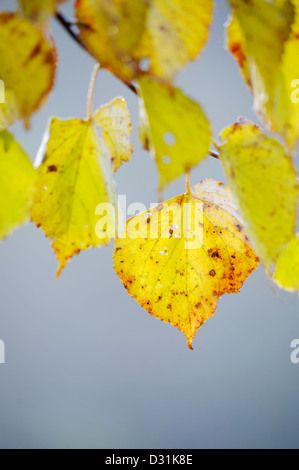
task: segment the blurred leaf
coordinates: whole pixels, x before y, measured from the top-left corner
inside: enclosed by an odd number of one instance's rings
[[[128,0],[124,2],[120,0],[76,0],[76,13],[80,28],[81,39],[89,51],[103,67],[108,69],[124,81],[130,82],[141,74],[149,72],[151,74],[171,82],[176,74],[189,62],[197,57],[207,40],[211,21],[213,4],[212,0],[160,0]]]
[[[4,238],[20,225],[26,222],[29,216],[29,209],[31,201],[35,177],[35,172],[31,162],[18,143],[14,140],[13,136],[6,131],[0,131],[0,239]]]
[[[291,291],[299,290],[299,234],[297,234],[291,241],[287,247],[280,255],[276,263],[276,269],[274,273],[274,280],[280,287],[285,289]]]
[[[241,121],[222,131],[221,137],[223,142],[220,147],[221,160],[227,178],[245,221],[248,232],[269,275],[271,268],[277,257],[294,235],[296,220],[298,200],[298,183],[296,179],[296,173],[291,160],[283,145],[276,140],[265,135],[261,129],[249,122]]]
[[[56,50],[53,44],[44,36],[42,31],[27,20],[21,19],[18,14],[5,13],[0,13],[0,80],[4,81],[5,89],[5,103],[0,105],[0,129],[8,128],[11,124],[20,119],[24,120],[26,127],[29,127],[29,119],[31,115],[41,107],[52,88],[54,82],[56,65]]]
[[[48,21],[50,17],[54,15],[57,9],[61,4],[67,0],[18,0],[19,6],[24,16],[34,22],[40,24],[44,24]]]
[[[150,150],[157,164],[160,176],[160,189],[164,188],[167,184],[183,174],[189,169],[195,166],[207,156],[212,138],[210,124],[200,106],[185,95],[177,88],[169,87],[143,76],[139,81],[141,98],[140,107],[141,124],[140,129],[140,137],[145,149]]]
[[[238,62],[245,80],[253,92],[255,110],[269,129],[282,135],[289,146],[293,150],[299,135],[299,111],[298,102],[292,98],[296,84],[294,80],[299,77],[299,64],[298,60],[299,48],[299,0],[278,1],[271,3],[265,0],[230,0],[234,12],[231,23],[228,27],[228,46]]]

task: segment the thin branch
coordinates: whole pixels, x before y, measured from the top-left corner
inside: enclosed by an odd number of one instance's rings
[[[73,23],[69,21],[64,17],[62,13],[58,12],[56,14],[56,18],[57,20],[67,33],[76,41],[78,45],[88,53],[90,53],[89,52],[81,40],[79,35],[72,29],[74,25]],[[133,92],[133,93],[137,95],[137,90],[135,86],[131,83],[122,82]]]
[[[69,35],[86,51],[87,51],[86,47],[85,47],[80,38],[78,34],[73,31],[72,26],[73,28],[73,23],[72,23],[65,18],[60,12],[59,12],[56,13],[56,18],[57,20]]]
[[[78,45],[88,53],[90,53],[89,52],[81,40],[79,35],[73,30],[74,23],[73,23],[69,21],[64,17],[62,13],[58,12],[56,14],[56,18],[57,20],[64,29],[75,41]],[[138,93],[136,87],[131,83],[123,82],[133,93],[137,95]],[[217,159],[220,159],[219,153],[218,153],[214,151],[210,150],[209,153],[210,156]]]
[[[210,156],[217,159],[220,159],[220,157],[219,153],[216,152],[212,150],[209,150],[209,154],[208,152],[209,156]]]

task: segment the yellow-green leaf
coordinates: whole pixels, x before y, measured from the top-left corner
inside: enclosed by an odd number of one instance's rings
[[[171,82],[177,72],[197,57],[206,42],[212,17],[213,4],[212,0],[160,0],[150,0],[144,1],[128,0],[124,2],[120,0],[76,0],[76,13],[80,28],[81,39],[89,51],[101,65],[109,70],[126,82],[130,82],[141,74],[147,72]]]
[[[276,263],[276,268],[274,274],[274,280],[280,287],[285,289],[291,291],[299,290],[299,234],[297,234],[291,241],[287,247],[280,255]]]
[[[147,77],[141,77],[139,81],[141,98],[140,103],[140,116],[141,120],[140,137],[145,148],[150,150],[156,162],[160,176],[160,190],[204,159],[208,153],[212,138],[210,124],[199,104],[184,95],[180,89],[167,86],[162,84]]]
[[[277,1],[273,3],[263,0],[230,0],[233,10],[233,17],[228,29],[228,46],[238,62],[245,80],[252,90],[254,98],[254,109],[265,123],[269,129],[282,135],[289,146],[293,150],[299,135],[299,114],[298,99],[292,97],[298,93],[294,89],[296,85],[295,81],[299,76],[299,64],[298,60],[299,48],[299,1]]]
[[[31,115],[41,107],[52,88],[55,76],[56,60],[56,50],[51,41],[45,37],[42,31],[27,20],[21,18],[15,13],[0,13],[0,80],[4,81],[5,89],[5,103],[0,105],[0,129],[7,129],[15,120],[23,119],[27,127],[29,127],[29,120]]]
[[[298,184],[294,167],[285,147],[276,140],[265,135],[261,129],[249,122],[242,121],[224,130],[221,135],[222,141],[220,148],[221,161],[227,178],[245,221],[248,232],[267,271],[269,274],[273,264],[278,256],[293,236],[296,224],[298,197]]]
[[[29,209],[31,201],[35,177],[35,172],[32,164],[29,158],[24,152],[18,143],[14,140],[13,136],[6,131],[0,131],[0,240],[8,235],[19,226],[26,222],[29,216]]]
[[[116,234],[117,213],[113,174],[115,168],[113,161],[121,162],[121,156],[116,153],[111,154],[102,137],[97,122],[101,117],[101,111],[96,113],[97,119],[85,120],[74,119],[66,121],[52,120],[50,128],[50,137],[42,164],[37,169],[38,176],[31,213],[31,219],[42,228],[51,242],[59,263],[58,277],[64,268],[68,260],[75,254],[90,247],[100,246],[109,242]],[[111,120],[105,129],[110,129],[112,136],[117,136],[121,130],[118,115],[114,115],[115,107],[115,101],[111,107]],[[104,119],[108,119],[109,106],[103,108]],[[105,223],[100,223],[99,215],[105,216]],[[113,120],[114,116],[117,132],[113,133]]]
[[[37,23],[42,24],[46,23],[50,17],[54,15],[57,9],[61,4],[65,2],[65,0],[18,0],[19,5],[22,12],[24,16],[32,21]]]
[[[101,129],[103,138],[112,158],[114,171],[119,169],[123,162],[128,162],[131,157],[133,149],[130,139],[132,128],[130,120],[130,115],[127,107],[126,102],[123,98],[116,98],[110,103],[100,108],[95,114],[93,119]]]
[[[139,214],[128,221],[124,232],[115,242],[114,259],[115,269],[128,292],[151,314],[165,322],[169,322],[183,332],[187,339],[188,346],[192,349],[192,341],[198,330],[215,312],[219,297],[226,293],[237,293],[249,274],[255,270],[258,264],[258,259],[250,244],[241,222],[229,189],[214,180],[207,180],[195,186],[190,194],[183,194],[159,205],[145,213]]]

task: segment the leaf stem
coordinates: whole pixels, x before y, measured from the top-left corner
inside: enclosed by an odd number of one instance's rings
[[[186,190],[187,194],[191,194],[190,183],[190,169],[191,168],[187,169],[186,174]]]
[[[92,74],[90,83],[89,87],[87,103],[87,115],[90,120],[92,118],[93,108],[93,100],[95,88],[96,81],[98,73],[100,69],[100,65],[98,64],[97,63],[94,67]]]

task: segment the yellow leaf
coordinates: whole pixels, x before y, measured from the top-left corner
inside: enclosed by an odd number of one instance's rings
[[[220,148],[221,161],[233,193],[237,200],[242,214],[246,222],[247,230],[269,275],[272,266],[278,256],[292,237],[294,233],[296,221],[298,194],[298,183],[296,179],[296,173],[291,160],[283,145],[276,140],[265,135],[261,129],[249,122],[242,121],[222,131],[221,137],[223,142]]]
[[[285,289],[291,291],[299,290],[299,234],[297,234],[291,241],[287,247],[280,255],[276,263],[276,269],[274,273],[274,280],[280,287]]]
[[[108,69],[124,81],[129,82],[140,75],[147,72],[170,82],[178,71],[197,57],[206,42],[212,17],[213,4],[212,0],[160,0],[150,0],[144,1],[128,0],[124,2],[120,0],[76,0],[76,13],[80,28],[81,39],[89,51],[103,67]]]
[[[228,27],[228,47],[240,65],[245,80],[252,90],[254,98],[254,107],[256,112],[266,124],[269,129],[282,135],[289,146],[293,150],[299,135],[299,111],[297,93],[293,88],[297,86],[294,80],[299,77],[299,64],[297,59],[299,51],[299,1],[287,2],[281,0],[271,3],[265,0],[230,0],[233,10],[233,17],[231,23]],[[295,100],[291,97],[296,94]]]
[[[112,158],[114,171],[119,169],[123,162],[128,162],[131,157],[133,149],[130,139],[132,129],[129,112],[125,100],[122,98],[116,98],[110,103],[100,108],[94,115],[94,120],[102,130],[103,138],[110,152]]]
[[[141,109],[140,114],[141,120],[140,137],[146,150],[150,149],[157,164],[160,176],[160,190],[204,159],[208,153],[212,138],[210,124],[200,106],[185,95],[179,89],[164,85],[147,77],[141,77],[139,81],[141,98],[140,103]]]
[[[226,293],[237,293],[249,274],[255,270],[259,262],[249,242],[239,218],[230,190],[214,180],[207,180],[195,186],[190,194],[183,194],[155,207],[147,212],[134,217],[128,221],[124,232],[115,242],[114,258],[115,270],[130,294],[152,315],[177,327],[186,336],[188,345],[192,350],[192,341],[198,330],[215,312],[219,297]]]
[[[174,76],[189,62],[196,59],[208,39],[209,29],[212,20],[213,0],[190,0],[187,2],[184,0],[153,0],[150,5],[144,30],[144,33],[139,45],[134,52],[134,58],[141,59],[146,57],[149,61],[149,71],[151,74],[171,82]]]
[[[31,213],[31,218],[37,226],[41,226],[49,239],[53,241],[52,245],[60,265],[57,276],[61,273],[69,259],[75,254],[90,247],[100,246],[109,242],[116,234],[117,211],[113,175],[113,160],[121,162],[121,156],[115,153],[112,155],[103,138],[99,135],[100,131],[95,119],[85,120],[74,119],[66,121],[60,121],[55,118],[51,121],[50,136],[43,162],[37,170],[38,176]],[[115,101],[111,107],[111,119],[109,127],[112,136],[119,133],[113,131],[113,120],[115,108]],[[117,131],[121,131],[118,114],[115,121]],[[108,106],[103,108],[104,118],[108,120]],[[101,120],[101,111],[96,113],[97,120]],[[106,223],[101,223],[102,218]]]
[[[31,115],[41,107],[52,88],[55,76],[56,60],[56,50],[52,43],[44,36],[42,31],[27,20],[20,18],[17,14],[7,13],[0,13],[0,78],[3,82],[5,87],[5,103],[0,104],[0,129],[8,128],[12,123],[19,119],[23,119],[27,128],[29,125],[29,119]]]
[[[8,235],[21,224],[25,223],[29,216],[29,209],[31,201],[35,177],[35,173],[31,161],[21,148],[19,144],[15,141],[12,135],[5,131],[0,131],[0,240]]]
[[[56,10],[61,4],[65,2],[65,0],[18,0],[19,5],[22,12],[25,17],[37,23],[43,24],[47,22],[49,18],[55,14]]]

